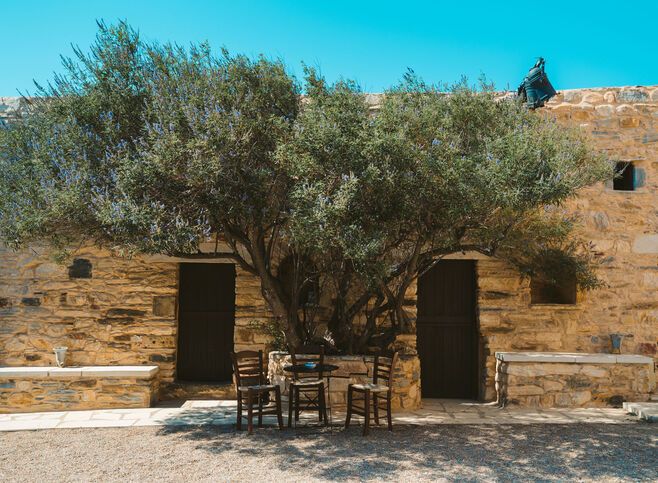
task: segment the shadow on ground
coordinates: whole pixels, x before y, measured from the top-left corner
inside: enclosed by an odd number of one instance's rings
[[[589,480],[638,479],[657,480],[657,427],[649,424],[621,424],[479,425],[397,426],[392,434],[382,428],[375,428],[368,437],[361,437],[361,428],[356,425],[348,429],[311,427],[280,431],[272,427],[256,429],[252,436],[236,431],[234,426],[171,426],[160,428],[158,435],[180,437],[195,442],[197,448],[214,455],[230,453],[239,455],[241,463],[266,460],[271,468],[290,472],[290,478],[347,480],[352,479],[435,478],[563,480],[584,479]]]

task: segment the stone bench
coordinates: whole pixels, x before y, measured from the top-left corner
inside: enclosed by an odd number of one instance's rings
[[[498,403],[532,407],[590,407],[611,406],[620,407],[624,401],[648,401],[656,385],[656,379],[653,358],[637,355],[530,352],[496,352],[496,388]]]
[[[0,413],[93,409],[150,407],[156,402],[158,394],[157,366],[86,366],[82,367],[0,367]]]

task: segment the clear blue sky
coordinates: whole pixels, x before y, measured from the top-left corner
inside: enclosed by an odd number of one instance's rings
[[[482,71],[500,88],[515,87],[539,55],[546,57],[549,77],[557,89],[584,87],[658,84],[658,0],[609,1],[575,0],[568,1],[526,0],[505,3],[494,1],[342,1],[308,1],[138,0],[0,0],[0,10],[2,45],[0,49],[0,96],[11,96],[32,88],[32,79],[45,82],[60,68],[59,54],[71,54],[71,43],[86,47],[92,41],[96,30],[95,19],[103,19],[110,23],[124,18],[148,40],[173,41],[184,45],[205,40],[217,48],[223,45],[234,52],[283,58],[293,72],[299,74],[301,61],[320,67],[322,73],[332,81],[340,76],[356,79],[366,91],[377,92],[396,82],[409,66],[429,82],[452,82],[464,74],[475,80]]]

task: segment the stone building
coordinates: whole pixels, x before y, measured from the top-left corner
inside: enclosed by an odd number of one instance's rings
[[[568,208],[581,217],[583,234],[593,242],[601,262],[600,275],[607,286],[589,293],[577,293],[568,279],[557,292],[522,277],[504,262],[470,254],[454,255],[423,277],[409,295],[418,310],[417,335],[400,337],[403,356],[396,378],[395,405],[416,408],[424,397],[453,397],[542,406],[618,405],[623,400],[649,400],[654,389],[658,338],[658,87],[625,87],[562,91],[542,111],[592,134],[595,145],[625,168],[623,178],[586,189]],[[157,399],[180,397],[231,397],[229,350],[267,349],[269,338],[259,327],[271,317],[260,293],[259,280],[227,261],[198,262],[162,257],[117,258],[95,248],[80,248],[69,266],[55,263],[44,248],[34,247],[20,252],[0,250],[0,412],[47,409],[146,405]],[[368,375],[368,358],[355,357],[344,362],[332,386],[340,391],[348,382]],[[0,118],[9,119],[21,107],[19,99],[0,99]],[[67,346],[69,368],[54,368],[53,347]],[[452,298],[457,311],[447,323],[441,314],[441,299]],[[622,336],[621,354],[611,354],[612,334]],[[276,377],[282,355],[275,353],[271,370]],[[209,287],[221,287],[220,298]],[[331,400],[342,402],[338,391]]]

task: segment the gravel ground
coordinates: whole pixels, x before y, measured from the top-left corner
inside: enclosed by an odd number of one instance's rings
[[[620,425],[580,424],[558,425],[504,425],[407,427],[397,426],[393,434],[381,429],[374,429],[369,437],[363,439],[356,425],[347,431],[309,428],[281,432],[269,428],[257,430],[251,437],[227,427],[155,427],[26,431],[0,434],[0,481],[92,481],[161,480],[165,481],[232,480],[282,480],[303,481],[326,480],[380,480],[413,481],[466,479],[473,480],[578,480],[601,481],[632,480],[658,481],[658,425],[637,423]]]

